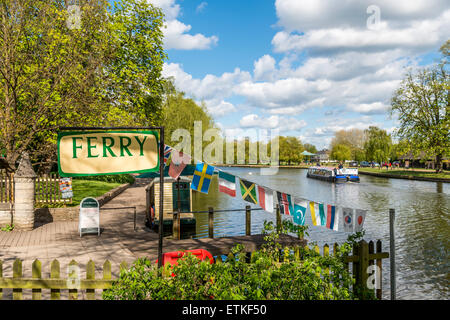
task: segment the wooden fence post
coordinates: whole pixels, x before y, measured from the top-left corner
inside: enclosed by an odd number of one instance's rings
[[[72,270],[72,274],[70,274],[69,275],[75,282],[75,283],[80,280],[80,276],[78,268],[78,263],[74,260],[72,260],[69,264],[69,274]],[[78,290],[75,288],[69,288],[69,300],[77,300],[78,298]],[[74,271],[75,273],[74,275],[73,273]]]
[[[282,228],[281,220],[281,216],[280,211],[279,204],[276,204],[276,228],[278,233],[281,232]]]
[[[127,270],[128,268],[128,266],[126,262],[124,261],[122,261],[120,265],[120,270]]]
[[[22,278],[23,273],[22,270],[22,261],[18,259],[17,258],[14,262],[13,267],[13,278],[16,279]],[[13,300],[21,300],[22,298],[22,289],[15,289],[17,288],[13,289]]]
[[[0,260],[0,279],[4,278],[3,277],[3,262],[4,261]],[[3,290],[4,289],[0,288],[0,300],[2,300],[3,296]]]
[[[367,271],[369,264],[369,249],[368,244],[366,241],[362,240],[359,243],[359,254],[358,252],[359,260],[359,266],[357,283],[360,287],[361,293],[366,290],[368,277],[367,275]],[[365,296],[361,296],[362,299]]]
[[[103,265],[103,280],[111,280],[111,264],[109,260],[106,260],[104,264]],[[105,290],[104,288],[103,293]]]
[[[245,211],[246,209],[246,235],[249,236],[251,235],[251,209],[250,205],[247,205]]]
[[[173,220],[172,218],[173,228],[172,232],[173,234],[173,239],[179,240],[180,238],[180,232],[179,219],[179,215],[180,213],[178,208],[178,211],[174,212],[173,213]]]
[[[378,287],[376,289],[376,293],[377,299],[381,300],[382,298],[382,259],[376,259],[377,271],[380,273],[377,275],[377,279],[379,279]],[[378,240],[376,244],[376,252],[378,253],[382,253],[382,245],[381,240]]]
[[[42,269],[41,271],[42,265],[40,261],[36,259],[33,263],[32,266],[32,278],[37,279],[41,279],[42,277]],[[42,298],[42,290],[40,289],[32,289],[32,300],[41,300]]]
[[[95,263],[91,260],[88,261],[86,272],[86,279],[89,280],[94,280],[95,278]],[[89,300],[95,300],[95,289],[86,289],[86,298]]]
[[[55,260],[52,261],[51,266],[51,279],[59,279],[60,277],[60,266],[59,261],[55,259]],[[60,298],[60,290],[58,289],[51,289],[51,300],[59,300]]]
[[[396,275],[395,254],[395,230],[394,226],[395,220],[395,209],[390,209],[389,212],[389,222],[390,228],[389,226],[390,234],[390,284],[391,296],[391,300],[396,300]]]
[[[209,211],[208,216],[208,224],[209,238],[214,238],[214,233],[213,235],[214,227],[214,211],[213,207],[209,207],[208,210]]]

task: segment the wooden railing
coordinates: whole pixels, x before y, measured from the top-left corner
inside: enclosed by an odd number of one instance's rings
[[[67,198],[63,199],[62,196],[59,185],[60,180],[59,176],[55,173],[51,173],[49,174],[43,175],[36,177],[35,194],[35,201],[41,203],[45,204],[56,203],[71,203],[73,198]]]
[[[382,252],[382,244],[381,240],[368,242],[362,240],[353,246],[353,251],[351,256],[345,257],[345,262],[347,266],[347,270],[352,273],[353,277],[355,280],[355,287],[366,288],[369,278],[369,272],[374,280],[374,288],[377,299],[382,299],[382,259],[389,258],[389,253],[385,252]],[[330,248],[328,244],[323,245],[323,256],[330,256]],[[313,250],[317,253],[321,253],[319,248],[317,245],[311,248],[307,246],[305,248],[308,250]],[[333,254],[336,254],[339,246],[336,242],[333,246]],[[352,264],[352,268],[350,270],[350,263]],[[370,269],[369,266],[375,266]]]
[[[23,296],[23,289],[32,289],[32,300],[42,300],[42,290],[50,290],[50,300],[61,300],[61,290],[69,290],[69,300],[77,300],[81,290],[85,290],[87,300],[95,300],[95,290],[105,290],[111,287],[114,280],[111,276],[111,264],[107,259],[103,265],[103,277],[100,279],[95,279],[95,263],[91,260],[87,263],[85,279],[80,279],[80,274],[77,262],[73,260],[69,263],[68,267],[69,273],[67,278],[60,278],[60,264],[58,260],[53,260],[50,267],[50,278],[42,278],[42,266],[41,261],[35,260],[32,264],[32,278],[23,278],[22,260],[16,259],[13,264],[13,278],[4,278],[2,261],[0,259],[0,299],[3,299],[3,289],[13,289],[12,296],[12,300],[22,300]],[[127,269],[127,263],[122,262],[119,269]]]
[[[14,174],[12,173],[8,173],[4,170],[0,170],[0,203],[12,203],[14,200]]]

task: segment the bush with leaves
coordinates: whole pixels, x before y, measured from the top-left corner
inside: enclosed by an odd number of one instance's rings
[[[135,182],[135,178],[132,175],[128,174],[119,174],[117,175],[105,175],[87,176],[75,177],[72,179],[81,180],[91,180],[108,182],[115,183],[119,183],[123,184],[128,183],[132,184]]]
[[[111,300],[172,300],[176,299],[189,300],[207,300],[211,299],[228,300],[295,300],[356,299],[351,290],[354,281],[344,262],[344,258],[350,252],[351,246],[350,242],[340,245],[335,255],[323,256],[313,250],[301,247],[296,250],[281,247],[277,240],[280,233],[275,231],[274,225],[270,222],[264,224],[265,243],[260,250],[253,252],[249,257],[243,250],[243,246],[239,244],[235,246],[226,260],[222,262],[220,256],[213,265],[206,261],[200,261],[190,254],[184,255],[178,262],[176,266],[165,265],[162,269],[158,269],[156,264],[145,258],[138,259],[129,270],[122,270],[119,279],[115,281],[111,289],[104,291],[102,299]],[[294,231],[293,225],[284,224],[283,232]],[[307,227],[297,228],[297,232],[305,232]]]

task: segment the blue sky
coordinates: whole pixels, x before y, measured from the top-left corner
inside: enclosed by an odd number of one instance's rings
[[[369,1],[351,0],[343,2],[331,0],[205,0],[146,0],[162,8],[166,15],[165,46],[169,57],[164,66],[164,76],[174,76],[176,87],[200,103],[204,103],[220,128],[228,137],[238,137],[264,129],[277,130],[281,134],[299,137],[304,143],[313,143],[319,148],[327,148],[335,132],[342,129],[358,128],[364,129],[373,124],[392,132],[396,125],[395,119],[389,119],[388,112],[390,98],[404,76],[406,69],[428,65],[439,57],[438,49],[450,36],[450,4],[444,0],[373,0]]]

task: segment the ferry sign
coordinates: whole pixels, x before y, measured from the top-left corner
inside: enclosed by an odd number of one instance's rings
[[[151,130],[144,131],[102,131],[62,132],[58,133],[57,147],[58,149],[58,167],[60,176],[65,177],[131,173],[152,172],[159,171],[158,132]]]

